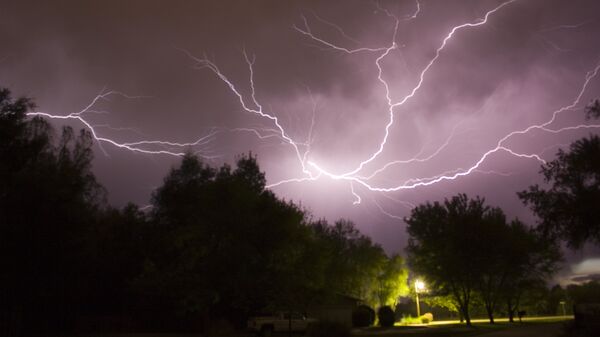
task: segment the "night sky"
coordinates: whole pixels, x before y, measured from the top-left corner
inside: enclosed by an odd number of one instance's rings
[[[599,2],[595,0],[569,1],[560,0],[348,1],[204,1],[1,1],[0,5],[0,85],[36,100],[38,112],[70,119],[51,119],[54,126],[92,127],[100,140],[95,147],[94,171],[109,193],[109,203],[120,207],[130,200],[144,207],[170,168],[179,162],[178,154],[192,150],[214,166],[233,162],[241,153],[255,153],[275,194],[301,204],[316,218],[349,218],[389,252],[401,251],[406,243],[404,218],[415,204],[442,199],[462,192],[484,196],[489,204],[502,207],[511,218],[517,216],[533,225],[536,220],[515,194],[540,181],[539,166],[572,141],[600,130],[599,121],[586,121],[582,110],[592,99],[600,97],[600,37]],[[600,273],[600,249],[589,247],[579,252],[569,252],[562,277]]]

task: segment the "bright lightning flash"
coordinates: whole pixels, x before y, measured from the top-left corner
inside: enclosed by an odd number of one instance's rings
[[[360,204],[362,199],[356,187],[362,187],[367,191],[382,192],[382,193],[413,189],[452,180],[475,173],[507,175],[504,173],[482,170],[481,165],[489,158],[497,153],[504,153],[515,157],[545,162],[540,154],[519,152],[506,145],[509,140],[536,130],[549,133],[558,133],[571,130],[595,128],[600,128],[600,125],[584,124],[558,128],[551,127],[562,112],[576,109],[591,82],[600,72],[600,63],[587,73],[575,98],[567,105],[553,111],[545,122],[531,125],[511,132],[497,140],[494,146],[481,153],[477,159],[463,168],[458,168],[427,177],[414,177],[387,185],[374,184],[370,181],[393,166],[429,161],[444,151],[452,141],[456,127],[444,143],[429,155],[423,155],[422,151],[408,159],[379,163],[375,161],[386,149],[392,128],[396,122],[396,110],[407,103],[418,93],[443,54],[445,48],[455,39],[460,38],[460,32],[486,25],[491,17],[502,11],[507,11],[516,0],[508,0],[489,10],[480,18],[453,27],[441,40],[433,56],[420,71],[416,82],[408,92],[399,99],[393,99],[393,89],[385,78],[384,60],[394,57],[394,52],[400,48],[397,39],[401,22],[417,19],[422,10],[421,5],[417,0],[414,13],[401,17],[396,16],[388,10],[377,6],[393,23],[394,28],[388,46],[350,48],[328,41],[312,31],[309,18],[302,16],[302,26],[293,25],[292,28],[307,39],[319,46],[349,55],[368,53],[374,55],[373,71],[382,91],[382,99],[387,105],[387,123],[382,127],[381,140],[377,147],[354,167],[343,172],[332,172],[311,158],[311,147],[313,143],[316,118],[317,103],[307,88],[313,107],[311,124],[306,139],[302,141],[295,139],[286,128],[279,117],[267,111],[257,97],[254,73],[255,58],[244,50],[243,55],[249,71],[248,83],[250,91],[247,95],[212,61],[206,57],[198,57],[185,50],[181,50],[193,61],[196,68],[209,70],[225,85],[244,111],[257,116],[271,126],[262,128],[250,127],[231,129],[226,131],[249,132],[262,140],[275,137],[282,141],[292,152],[303,175],[271,183],[267,186],[271,188],[290,183],[299,183],[321,179],[326,177],[335,180],[348,182],[355,204]],[[185,153],[184,149],[206,146],[221,129],[215,128],[205,135],[190,143],[180,143],[161,140],[141,140],[134,142],[119,142],[101,135],[97,130],[103,125],[94,125],[85,117],[94,111],[97,102],[116,95],[131,98],[135,98],[114,91],[100,93],[87,107],[80,111],[66,115],[56,115],[43,112],[31,112],[29,116],[41,116],[54,119],[72,119],[81,122],[92,134],[99,144],[107,143],[119,148],[135,152],[151,154],[164,154],[180,156]],[[317,21],[336,30],[345,39],[356,43],[357,41],[346,34],[341,27],[313,14]],[[400,218],[385,211],[382,206],[373,199],[376,206],[385,214],[393,218]],[[398,200],[410,209],[412,204]]]
[[[114,128],[106,124],[94,124],[87,118],[89,114],[105,114],[109,112],[94,109],[100,101],[108,101],[111,97],[118,96],[129,99],[141,99],[145,96],[132,96],[116,91],[107,91],[103,90],[86,106],[82,110],[65,115],[58,115],[39,111],[26,113],[29,116],[38,116],[51,119],[64,120],[76,120],[83,124],[89,131],[98,144],[103,153],[108,156],[108,154],[101,144],[106,143],[112,145],[118,148],[128,150],[134,152],[154,155],[159,154],[164,154],[174,156],[183,156],[188,151],[197,147],[201,148],[196,154],[200,155],[207,158],[213,158],[201,149],[212,141],[216,133],[220,131],[216,128],[212,129],[205,135],[192,142],[181,143],[163,140],[140,140],[133,142],[120,142],[108,137],[100,135],[99,129],[106,128],[113,130],[129,130],[133,128]],[[140,133],[135,127],[133,130]],[[258,133],[257,129],[252,131]]]
[[[395,122],[395,110],[415,96],[422,86],[428,74],[441,56],[444,49],[460,31],[485,25],[491,16],[518,0],[509,0],[486,12],[482,18],[453,27],[442,40],[433,57],[421,71],[417,82],[409,92],[399,100],[392,99],[390,84],[384,79],[383,61],[391,56],[398,47],[396,38],[401,20],[387,10],[379,8],[395,22],[392,38],[388,46],[375,48],[363,47],[352,49],[332,43],[313,33],[306,17],[302,16],[303,26],[292,26],[295,30],[314,42],[336,51],[348,54],[373,53],[377,55],[374,66],[377,78],[383,89],[384,97],[388,107],[388,121],[382,134],[382,139],[377,149],[353,169],[341,173],[331,172],[309,158],[310,143],[300,144],[293,139],[282,125],[277,117],[264,111],[262,105],[257,101],[255,93],[254,71],[255,57],[250,58],[244,50],[244,55],[250,74],[249,82],[251,93],[249,97],[244,96],[235,84],[219,69],[215,63],[206,58],[198,58],[186,52],[199,68],[208,68],[225,84],[238,99],[243,110],[271,121],[288,146],[293,150],[304,175],[287,179],[269,184],[271,188],[287,183],[311,181],[324,177],[328,177],[334,180],[349,181],[351,190],[355,198],[354,205],[362,202],[355,186],[360,185],[370,191],[383,192],[392,192],[432,185],[443,181],[452,180],[477,172],[502,174],[492,171],[484,171],[479,168],[487,158],[498,152],[503,152],[516,157],[536,160],[542,163],[546,162],[537,154],[520,153],[504,145],[508,140],[516,136],[528,133],[535,129],[553,133],[582,128],[598,128],[600,125],[580,125],[556,129],[549,128],[561,112],[574,109],[579,103],[591,80],[596,77],[600,68],[600,63],[587,74],[578,94],[570,104],[553,112],[550,119],[543,123],[529,126],[521,130],[513,131],[498,140],[495,146],[482,154],[479,159],[467,168],[460,168],[430,177],[412,178],[391,186],[378,186],[368,182],[373,178],[390,167],[396,165],[428,161],[442,152],[452,139],[452,134],[438,149],[428,156],[388,162],[377,168],[370,174],[363,174],[366,166],[374,161],[384,150],[387,144],[391,128]],[[416,12],[405,19],[411,20],[417,18],[421,8],[418,2]],[[342,36],[348,38],[338,25],[328,24],[341,32]]]

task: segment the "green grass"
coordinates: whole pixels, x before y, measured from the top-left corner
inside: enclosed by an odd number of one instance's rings
[[[560,322],[565,322],[573,318],[571,316],[557,316],[553,317],[531,317],[524,319],[522,323],[518,323],[518,319],[515,323],[509,323],[507,319],[497,319],[495,324],[491,324],[486,320],[472,320],[472,327],[467,327],[465,324],[458,321],[450,321],[434,322],[428,325],[397,325],[392,328],[373,327],[354,331],[353,335],[360,336],[380,336],[384,337],[405,336],[416,336],[423,337],[434,336],[438,337],[445,336],[453,336],[466,337],[482,335],[489,332],[521,327],[540,324],[546,324]]]
[[[352,335],[363,337],[389,337],[404,336],[427,337],[440,337],[444,336],[463,337],[468,337],[481,335],[489,332],[534,325],[561,322],[565,322],[573,319],[573,316],[556,316],[552,317],[530,317],[524,318],[522,323],[517,322],[513,323],[507,322],[507,319],[497,319],[495,324],[489,324],[488,320],[480,319],[472,320],[472,327],[467,327],[465,324],[458,321],[435,321],[431,324],[425,325],[421,324],[417,325],[399,325],[389,328],[373,327],[358,329],[354,329]],[[89,334],[82,334],[60,335],[70,337],[203,337],[203,334],[157,333],[91,333]],[[233,333],[228,337],[247,336],[254,336],[256,335],[244,332]],[[277,334],[274,336],[287,336],[287,334]]]

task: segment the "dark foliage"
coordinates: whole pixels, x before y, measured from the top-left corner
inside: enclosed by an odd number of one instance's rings
[[[600,282],[596,281],[591,281],[578,285],[574,284],[567,286],[566,290],[568,297],[572,302],[576,304],[589,303],[600,303]]]
[[[211,323],[226,320],[241,328],[250,313],[266,310],[305,310],[312,305],[328,302],[347,295],[371,301],[388,301],[395,293],[387,290],[407,275],[400,257],[387,258],[382,248],[360,233],[350,221],[341,220],[330,226],[324,221],[310,223],[305,212],[294,204],[278,198],[265,187],[265,177],[252,154],[240,156],[234,166],[209,167],[192,154],[184,156],[180,164],[171,170],[152,197],[152,211],[146,214],[132,204],[117,210],[106,205],[104,191],[91,172],[92,136],[83,130],[77,137],[70,128],[64,128],[58,140],[48,123],[40,118],[26,116],[34,104],[28,99],[12,99],[8,90],[0,90],[0,266],[0,335],[74,331],[79,332],[116,331],[211,331]],[[346,335],[348,330],[324,323],[319,329],[326,335]]]
[[[540,229],[548,238],[564,240],[571,248],[581,248],[585,242],[600,244],[600,209],[598,202],[600,198],[600,137],[596,134],[573,142],[568,151],[559,150],[556,159],[543,165],[541,169],[545,181],[550,187],[545,189],[537,185],[532,186],[527,190],[518,194],[524,203],[529,206],[540,219]],[[600,102],[596,99],[586,110],[587,118],[600,118]]]
[[[352,315],[352,323],[354,327],[359,327],[359,328],[372,326],[375,320],[375,311],[370,307],[366,305],[361,305],[353,310]]]
[[[8,90],[4,89],[0,91],[0,263],[2,270],[0,281],[0,311],[7,313],[5,322],[0,322],[0,326],[8,326],[11,333],[20,333],[23,329],[34,330],[63,329],[69,325],[78,309],[84,308],[94,268],[86,261],[90,256],[88,245],[89,232],[99,208],[103,203],[104,193],[91,172],[92,139],[89,133],[83,131],[76,137],[70,128],[64,128],[60,139],[54,142],[52,128],[41,118],[28,118],[25,113],[34,106],[30,100],[24,98],[13,100]]]
[[[310,235],[309,228],[303,225],[304,213],[294,205],[278,199],[269,191],[264,189],[264,174],[259,170],[255,157],[245,156],[239,158],[235,170],[226,165],[217,170],[205,165],[194,156],[188,155],[183,158],[180,167],[173,169],[153,196],[153,223],[156,246],[152,250],[146,260],[143,272],[137,280],[135,285],[150,297],[161,294],[162,300],[167,302],[183,314],[196,314],[207,318],[225,316],[241,325],[245,314],[261,309],[270,304],[286,307],[297,295],[303,293],[306,278],[298,265],[304,263],[306,249],[304,237]],[[298,273],[292,278],[291,272],[295,269]]]
[[[561,239],[566,241],[570,247],[577,248],[589,241],[600,245],[600,208],[597,203],[600,198],[600,137],[594,135],[574,142],[567,153],[561,149],[557,155],[557,159],[542,166],[542,171],[545,182],[549,184],[551,188],[545,189],[537,185],[532,186],[526,191],[520,192],[519,196],[525,204],[529,205],[540,219],[540,228],[546,236],[552,239]]]
[[[395,321],[395,315],[393,309],[389,306],[383,306],[378,309],[377,314],[379,322],[379,325],[383,327],[391,327],[394,325]]]
[[[407,219],[409,238],[407,250],[409,257],[409,263],[418,274],[426,277],[432,288],[438,289],[441,295],[450,295],[468,324],[470,324],[470,306],[476,298],[482,301],[491,323],[498,303],[503,299],[511,301],[512,312],[518,300],[518,295],[531,281],[543,279],[552,273],[560,255],[557,246],[540,238],[535,231],[528,229],[518,219],[508,224],[501,209],[488,207],[481,198],[469,199],[465,194],[460,194],[442,203],[426,204],[413,209],[411,216]]]
[[[587,106],[585,111],[587,120],[588,119],[597,118],[600,118],[600,100],[596,99],[591,104]]]

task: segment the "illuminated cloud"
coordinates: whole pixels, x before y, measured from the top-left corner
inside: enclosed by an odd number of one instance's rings
[[[62,7],[23,1],[9,4],[0,14],[0,41],[6,48],[0,52],[0,79],[17,94],[33,95],[40,109],[33,114],[55,119],[56,124],[91,128],[98,141],[95,170],[116,205],[131,200],[145,205],[167,170],[188,149],[216,165],[233,160],[237,154],[250,151],[257,154],[270,186],[278,195],[300,202],[317,217],[354,219],[361,229],[390,250],[400,251],[406,241],[403,219],[415,205],[427,200],[439,200],[460,192],[485,196],[489,203],[503,207],[511,215],[535,221],[514,194],[539,180],[539,164],[552,159],[557,149],[582,136],[597,132],[600,126],[584,119],[582,108],[600,93],[600,48],[596,40],[600,25],[594,16],[599,3],[592,1],[406,1],[347,1],[343,8],[326,1],[258,1],[247,3],[222,1],[191,3],[183,1],[168,5],[159,1],[105,2],[85,5],[74,1]]]

